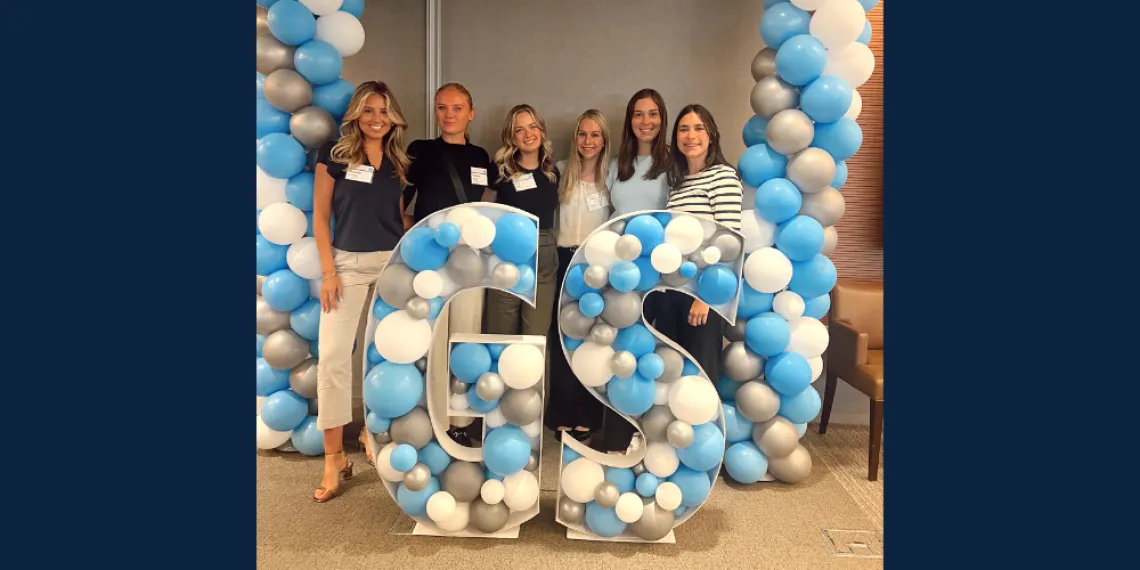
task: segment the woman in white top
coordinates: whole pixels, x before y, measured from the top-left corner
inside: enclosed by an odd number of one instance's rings
[[[605,117],[599,110],[591,109],[579,116],[575,130],[573,148],[568,159],[557,164],[561,179],[558,195],[559,203],[556,215],[556,235],[559,264],[556,290],[561,294],[563,282],[573,255],[595,229],[609,219],[611,211],[610,197],[605,183],[609,162],[609,133]],[[546,425],[560,438],[563,432],[567,432],[580,441],[588,441],[593,431],[601,427],[603,406],[576,378],[563,354],[557,318],[559,308],[556,301],[549,342],[555,349],[549,351],[551,362],[550,392],[547,397],[549,405],[544,417]]]

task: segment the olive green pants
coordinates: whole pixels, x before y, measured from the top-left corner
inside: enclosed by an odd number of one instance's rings
[[[488,290],[485,311],[486,334],[519,335],[538,335],[545,336],[550,328],[553,315],[553,305],[557,294],[555,290],[558,261],[556,242],[552,230],[540,230],[538,236],[539,245],[536,257],[536,306],[532,307],[511,294],[496,290]]]

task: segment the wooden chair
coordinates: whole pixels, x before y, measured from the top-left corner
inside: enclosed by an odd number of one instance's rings
[[[826,359],[826,385],[819,434],[826,432],[837,383],[839,378],[869,397],[870,421],[869,462],[868,480],[877,481],[883,422],[883,355],[884,351],[883,316],[883,288],[881,282],[839,279],[831,294],[831,305],[828,317],[830,339]]]

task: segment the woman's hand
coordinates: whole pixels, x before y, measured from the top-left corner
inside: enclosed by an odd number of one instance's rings
[[[688,319],[688,324],[692,326],[697,326],[706,324],[709,310],[709,306],[700,300],[695,298],[691,307]]]
[[[323,312],[329,312],[336,309],[338,302],[342,300],[343,292],[339,276],[334,274],[332,276],[323,278],[320,293],[320,300]]]
[[[402,214],[402,220],[405,233],[410,230],[414,225],[414,218],[410,215],[406,214]]]

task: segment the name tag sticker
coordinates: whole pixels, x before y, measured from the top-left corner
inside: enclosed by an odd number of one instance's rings
[[[592,212],[600,210],[603,206],[603,199],[599,193],[595,192],[586,195],[586,199],[588,210]]]
[[[471,181],[473,185],[483,186],[487,186],[487,168],[471,167]]]
[[[370,184],[373,180],[374,168],[369,165],[362,165],[354,168],[346,172],[346,179]]]
[[[526,173],[513,179],[513,184],[516,191],[523,191],[536,188],[537,186],[532,173]]]

